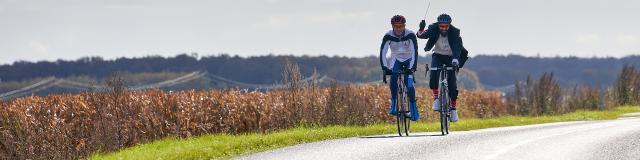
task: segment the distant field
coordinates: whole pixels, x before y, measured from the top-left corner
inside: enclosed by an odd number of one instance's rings
[[[163,72],[133,73],[125,72],[117,74],[117,77],[122,78],[124,87],[136,90],[141,89],[156,88],[175,91],[196,89],[194,90],[237,88],[253,90],[267,90],[279,87],[283,85],[278,83],[257,84],[247,83],[242,80],[233,80],[228,78],[228,75],[217,75],[203,71],[196,71],[192,72]],[[108,88],[108,82],[111,77],[98,78],[90,74],[85,75],[77,75],[66,77],[41,77],[19,81],[3,81],[0,85],[0,100],[8,100],[33,94],[42,96],[60,94],[74,94],[89,91],[98,91]],[[464,69],[458,75],[460,85],[467,89],[480,89],[482,86],[476,73],[470,70]],[[325,75],[317,75],[316,79],[309,77],[304,78],[308,81],[314,80],[324,86],[328,86],[333,80],[342,84],[382,84],[381,78],[371,81],[346,81]],[[416,77],[417,86],[427,86],[428,82],[424,76],[424,72],[419,72]]]

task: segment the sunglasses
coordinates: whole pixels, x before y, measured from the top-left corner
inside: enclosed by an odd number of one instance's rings
[[[447,24],[441,24],[440,23],[439,28],[445,29],[449,28],[449,25]]]

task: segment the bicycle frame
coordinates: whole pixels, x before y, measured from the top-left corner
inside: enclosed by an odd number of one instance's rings
[[[440,108],[438,112],[440,113],[441,131],[443,135],[445,135],[449,133],[448,129],[449,129],[451,113],[450,112],[450,98],[448,86],[448,77],[449,75],[447,71],[452,71],[455,69],[452,67],[447,67],[444,63],[441,67],[429,68],[429,70],[433,70],[438,71],[439,76],[438,87],[439,91],[438,98]],[[428,64],[427,67],[428,69]]]

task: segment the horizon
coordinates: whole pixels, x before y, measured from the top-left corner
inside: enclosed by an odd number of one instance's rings
[[[65,59],[61,58],[50,60],[19,60],[8,63],[0,63],[0,65],[12,65],[15,63],[23,62],[32,63],[45,62],[68,61],[77,61],[86,58],[93,58],[95,57],[100,58],[105,61],[113,61],[124,58],[129,59],[140,59],[152,57],[173,58],[182,55],[186,55],[195,58],[199,60],[204,57],[219,57],[225,55],[232,57],[249,58],[272,56],[284,56],[303,57],[307,56],[312,58],[325,56],[328,57],[335,57],[356,58],[377,57],[378,55],[351,56],[347,55],[318,55],[296,54],[279,54],[271,53],[267,54],[251,55],[231,54],[227,53],[203,54],[193,52],[191,53],[179,53],[172,55],[155,55],[133,56],[109,57],[105,57],[98,55],[92,55],[75,58],[71,58]],[[569,55],[558,55],[552,56],[548,55],[525,55],[514,53],[510,53],[508,54],[487,54],[469,55],[470,58],[475,58],[479,56],[487,56],[504,57],[517,56],[527,58],[538,58],[542,59],[549,58],[567,58],[590,59],[621,59],[640,56],[640,54],[632,54],[621,56],[623,57],[606,56],[598,57],[600,56],[584,57]],[[427,57],[432,54],[418,56],[422,57]],[[197,56],[192,55],[195,53]]]
[[[124,57],[142,57],[156,55],[170,57],[178,54],[195,52],[205,55],[231,53],[246,57],[272,54],[279,55],[337,56],[356,57],[377,56],[382,35],[390,29],[388,19],[395,14],[401,14],[408,18],[407,29],[416,30],[418,22],[425,14],[427,0],[408,0],[405,5],[396,5],[394,1],[355,1],[333,0],[302,1],[288,0],[268,0],[217,2],[191,0],[179,2],[142,0],[128,1],[73,0],[55,1],[34,1],[0,0],[0,36],[0,64],[11,64],[21,60],[35,62],[39,61],[74,60],[84,57],[99,56],[109,60]],[[430,0],[431,5],[426,22],[432,22],[439,13],[450,13],[454,18],[453,24],[462,30],[464,44],[472,55],[505,55],[516,54],[529,57],[613,57],[618,58],[640,54],[640,25],[635,16],[640,14],[633,6],[640,6],[640,1],[620,0],[613,1],[579,0],[552,1],[548,0],[517,2],[506,0],[468,1],[452,1]],[[419,40],[419,47],[423,48],[426,40]]]

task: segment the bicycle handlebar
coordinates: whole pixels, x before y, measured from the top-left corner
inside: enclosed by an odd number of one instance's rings
[[[400,74],[413,74],[414,72],[407,68],[404,68],[402,69],[398,72],[394,72],[392,71],[392,75],[393,73]],[[382,78],[384,83],[386,84],[387,82],[386,77],[387,75],[391,75],[391,74],[387,74],[385,73]]]
[[[445,70],[452,71],[456,71],[456,74],[459,70],[459,68],[457,67],[443,67],[446,65],[444,65],[440,67],[429,67],[429,64],[425,64],[425,68],[427,68],[427,70],[425,72],[425,78],[427,78],[429,73],[429,71],[435,71],[442,70],[442,68],[445,68]]]
[[[434,67],[430,68],[430,70],[440,70],[443,68],[441,67]],[[446,70],[454,70],[454,67],[446,67]]]
[[[409,69],[404,68],[403,70],[402,68],[402,70],[398,72],[393,72],[392,70],[392,73],[403,74],[411,74],[414,72]]]

